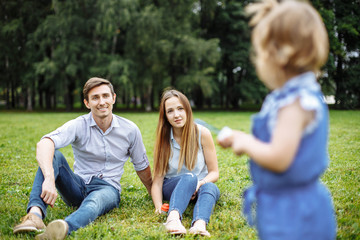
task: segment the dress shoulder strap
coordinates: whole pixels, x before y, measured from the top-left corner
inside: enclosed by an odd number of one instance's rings
[[[199,138],[198,140],[199,142],[199,148],[202,149],[201,140],[201,132],[202,126],[198,124],[195,125],[197,125]]]

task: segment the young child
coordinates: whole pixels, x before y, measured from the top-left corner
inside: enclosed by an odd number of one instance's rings
[[[258,76],[272,92],[267,96],[260,112],[253,117],[252,135],[233,130],[231,135],[218,141],[222,147],[231,147],[237,155],[246,154],[250,157],[250,170],[253,182],[253,186],[246,190],[244,196],[244,212],[250,224],[253,224],[251,208],[256,203],[256,218],[255,222],[260,239],[309,240],[336,239],[336,222],[331,197],[329,192],[319,179],[329,163],[327,148],[328,134],[328,109],[323,100],[323,96],[315,74],[326,61],[328,54],[328,38],[326,30],[320,16],[314,8],[307,3],[289,0],[278,3],[273,0],[265,0],[258,3],[250,5],[246,9],[249,14],[254,15],[249,24],[255,26],[252,33],[252,42],[254,49],[254,61]]]

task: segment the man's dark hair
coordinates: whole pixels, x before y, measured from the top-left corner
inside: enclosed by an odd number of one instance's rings
[[[105,84],[106,85],[109,87],[113,97],[115,93],[113,86],[110,81],[107,80],[102,78],[94,77],[92,78],[90,78],[85,84],[83,90],[84,100],[85,98],[88,102],[89,101],[88,96],[89,91],[95,87]]]

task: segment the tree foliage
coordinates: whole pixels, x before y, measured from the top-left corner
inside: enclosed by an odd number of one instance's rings
[[[190,98],[197,108],[238,108],[243,102],[260,103],[268,91],[257,78],[249,56],[251,51],[250,30],[243,8],[250,1],[224,0],[72,0],[67,1],[53,0],[21,0],[15,1],[5,0],[0,2],[0,65],[0,98],[8,109],[23,108],[30,110],[37,108],[55,109],[60,107],[70,111],[75,107],[82,106],[82,87],[87,79],[94,76],[104,77],[112,81],[116,89],[118,106],[129,108],[138,107],[149,110],[157,107],[159,97],[165,87],[172,87],[181,90]],[[358,108],[360,104],[359,81],[359,30],[360,6],[359,1],[315,0],[311,3],[317,8],[324,20],[329,34],[330,46],[329,60],[323,70],[325,75],[319,80],[326,95],[335,95],[337,106],[341,108]]]

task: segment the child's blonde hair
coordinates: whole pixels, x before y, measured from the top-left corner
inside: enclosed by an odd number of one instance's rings
[[[327,31],[323,22],[319,14],[309,3],[292,0],[278,2],[274,0],[264,0],[261,2],[249,5],[246,9],[247,13],[253,16],[250,22],[250,26],[255,26],[252,33],[252,42],[254,49],[254,61],[260,78],[264,81],[276,81],[277,86],[287,80],[287,77],[309,71],[318,72],[326,62],[328,56],[329,46]]]

